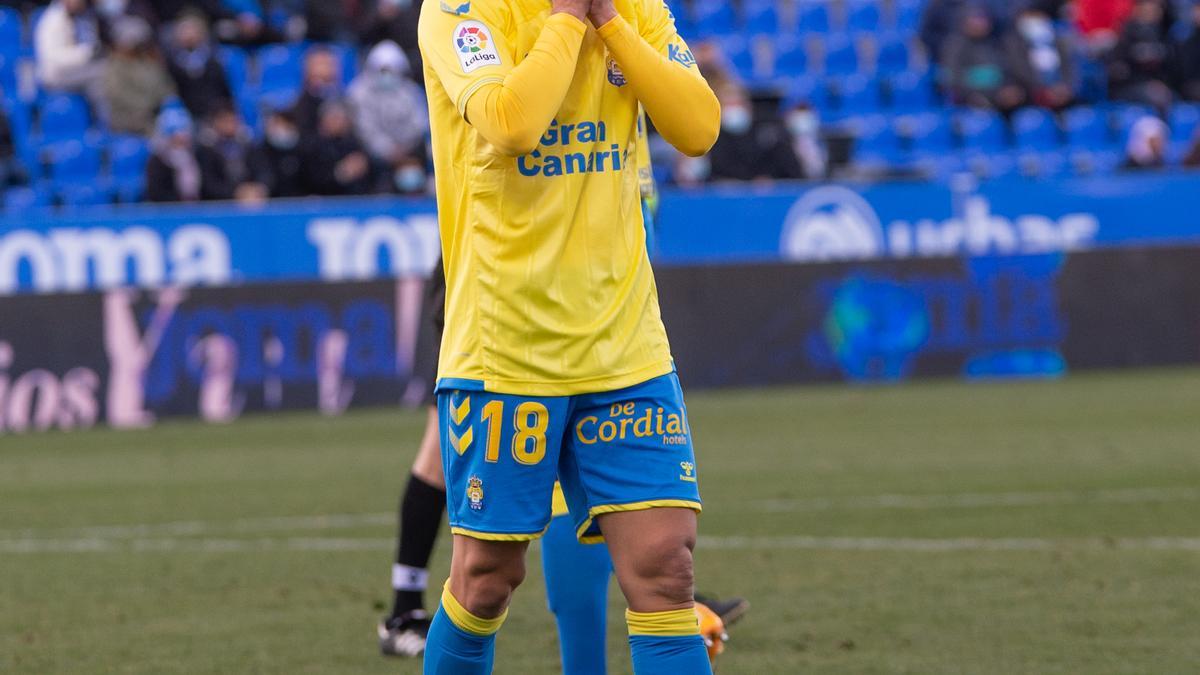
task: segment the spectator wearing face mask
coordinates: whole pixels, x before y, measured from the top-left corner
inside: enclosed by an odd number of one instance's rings
[[[145,199],[151,202],[196,202],[202,200],[219,198],[207,183],[205,167],[213,167],[217,161],[205,147],[195,145],[192,120],[186,111],[176,106],[164,110],[159,116],[154,137],[151,144],[152,153],[147,165]]]
[[[104,110],[103,76],[105,65],[101,55],[100,25],[97,15],[91,10],[88,0],[54,0],[46,9],[35,28],[35,50],[37,74],[43,87],[50,90],[75,93],[85,93],[97,109]]]
[[[175,96],[175,88],[153,40],[152,29],[145,21],[136,17],[128,16],[120,18],[113,26],[113,54],[109,60],[104,79],[105,96],[109,107],[109,126],[114,132],[149,135],[153,129],[158,111],[168,99]]]
[[[1179,82],[1179,89],[1183,97],[1188,101],[1200,102],[1200,1],[1191,8],[1191,31],[1187,38],[1180,42],[1176,51]]]
[[[299,130],[290,111],[274,111],[268,117],[265,124],[264,139],[256,149],[254,162],[255,180],[266,186],[269,195],[274,198],[293,198],[307,195]]]
[[[337,56],[331,50],[321,47],[313,47],[305,55],[303,82],[303,90],[293,109],[293,115],[301,131],[302,138],[310,139],[316,136],[320,122],[322,108],[327,102],[339,99],[341,95],[341,65]]]
[[[790,139],[790,145],[800,171],[800,177],[809,180],[822,179],[828,177],[828,153],[821,135],[821,122],[817,111],[805,102],[797,102],[790,106],[784,118],[785,123]]]
[[[1128,171],[1151,170],[1160,169],[1166,166],[1166,150],[1169,139],[1169,128],[1161,119],[1151,116],[1145,116],[1138,120],[1132,127],[1126,149],[1126,158],[1122,168]]]
[[[803,174],[792,150],[789,134],[778,119],[756,119],[754,107],[742,86],[727,85],[717,92],[722,106],[722,133],[709,155],[710,179],[717,181],[727,180],[742,181],[803,178]]]
[[[218,106],[233,98],[224,68],[218,60],[214,46],[211,40],[207,23],[201,14],[184,14],[171,28],[168,49],[169,70],[185,106],[195,118],[206,118],[213,114]]]
[[[268,197],[268,188],[259,182],[255,165],[255,151],[251,135],[239,116],[227,102],[216,107],[207,124],[200,132],[198,138],[199,145],[207,151],[204,155],[211,159],[211,166],[204,167],[206,171],[205,178],[211,198],[226,200],[235,199],[244,203],[259,203]]]
[[[425,139],[429,129],[427,108],[421,89],[408,77],[409,65],[405,54],[395,42],[385,41],[374,47],[368,55],[365,69],[349,86],[348,99],[357,135],[375,162],[392,170],[396,189],[403,193],[422,192],[426,186],[425,163]]]
[[[1133,14],[1122,30],[1121,36],[1111,55],[1108,68],[1110,92],[1113,99],[1151,105],[1163,112],[1171,105],[1174,96],[1168,84],[1171,78],[1170,46],[1162,26],[1163,6],[1156,0],[1139,0],[1135,6]]]
[[[413,79],[423,84],[423,70],[418,41],[418,26],[422,2],[418,0],[374,0],[367,4],[359,34],[359,43],[369,45],[377,44],[389,40],[399,45],[404,51],[410,63]]]
[[[306,146],[303,163],[307,184],[313,194],[329,196],[362,195],[370,192],[376,181],[370,157],[354,134],[348,108],[342,101],[330,100],[321,106],[317,135],[313,142]]]
[[[1008,71],[1002,48],[993,30],[994,25],[988,13],[981,8],[971,7],[963,13],[959,29],[946,43],[943,53],[943,63],[948,91],[955,103],[980,108],[992,108],[1008,113],[1025,103],[1025,94]]]
[[[1012,31],[1004,38],[1008,61],[1008,70],[1013,74],[1013,78],[1023,89],[1028,100],[1037,105],[1055,110],[1060,110],[1070,105],[1075,99],[1075,86],[1077,75],[1072,57],[1070,44],[1066,38],[1057,34],[1056,27],[1050,16],[1038,9],[1028,9],[1019,13]]]

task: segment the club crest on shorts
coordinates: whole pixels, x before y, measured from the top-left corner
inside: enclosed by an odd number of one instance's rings
[[[627,80],[621,69],[614,59],[610,58],[607,65],[607,76],[609,83],[619,88],[624,86],[627,84]]]
[[[478,476],[471,476],[468,480],[468,484],[466,492],[469,502],[470,508],[475,511],[480,511],[483,509],[484,497],[483,482]]]

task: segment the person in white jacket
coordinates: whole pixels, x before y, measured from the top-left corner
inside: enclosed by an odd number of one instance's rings
[[[47,8],[35,28],[35,46],[38,77],[45,88],[50,90],[86,93],[95,106],[102,102],[102,84],[104,65],[101,52],[99,17],[91,10],[89,0],[54,0]]]
[[[423,90],[411,79],[410,64],[403,50],[389,39],[378,44],[369,53],[364,71],[349,86],[348,97],[356,133],[374,161],[390,170],[396,191],[403,193],[423,192],[426,188],[425,155],[425,138],[429,131],[429,120]]]

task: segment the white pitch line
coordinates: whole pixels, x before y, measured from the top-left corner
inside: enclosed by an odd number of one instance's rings
[[[1161,503],[1200,500],[1200,488],[1145,488],[1139,489],[1068,492],[962,493],[954,494],[908,495],[895,494],[797,499],[752,500],[730,503],[721,507],[724,512],[741,511],[787,513],[838,510],[875,510],[898,509],[923,510],[1062,505]],[[262,534],[276,532],[321,531],[395,525],[395,512],[242,518],[229,521],[183,521],[149,524],[104,525],[41,529],[0,530],[0,540],[17,540],[47,538],[90,540],[133,539],[163,537],[194,537],[225,534]]]
[[[1163,502],[1200,501],[1200,488],[1142,488],[1137,489],[1066,492],[969,493],[918,495],[889,494],[883,495],[787,499],[752,500],[744,503],[746,510],[783,513],[790,513],[811,511],[892,509],[925,510],[1064,505],[1162,503]]]
[[[1036,538],[935,538],[823,537],[781,535],[777,536],[717,537],[701,536],[698,545],[699,550],[838,551],[921,553],[940,553],[994,551],[1140,551],[1200,552],[1200,538],[1170,537],[1104,539],[1100,538],[1068,539]],[[281,551],[288,552],[382,552],[391,550],[395,542],[390,538],[339,538],[305,537],[242,539],[213,538],[111,539],[70,539],[66,540],[34,539],[0,540],[0,555],[115,553],[250,553]]]

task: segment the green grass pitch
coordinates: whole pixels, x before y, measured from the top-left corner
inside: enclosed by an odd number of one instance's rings
[[[721,673],[1032,673],[1143,674],[1196,673],[1200,665],[1200,372],[1192,370],[1075,376],[1062,381],[967,385],[947,382],[880,388],[827,387],[694,394],[689,401],[706,506],[697,563],[700,589],[749,597],[754,608],[735,630]],[[416,663],[385,660],[377,655],[373,629],[387,599],[395,504],[425,418],[417,412],[371,411],[331,420],[314,415],[258,417],[222,428],[175,422],[144,432],[97,432],[0,438],[0,673],[417,673]],[[556,647],[535,550],[527,579],[499,641],[498,673],[557,673]],[[609,637],[613,673],[627,672],[619,599],[614,590]],[[448,549],[443,538],[432,577],[444,579]]]

